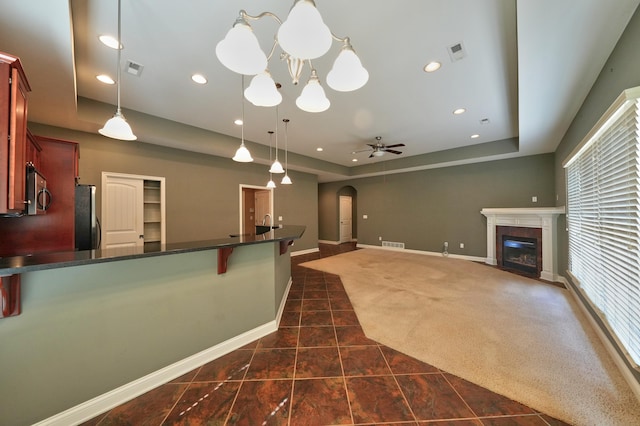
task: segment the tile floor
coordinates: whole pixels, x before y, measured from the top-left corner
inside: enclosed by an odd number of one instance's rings
[[[85,423],[85,425],[251,425],[347,425],[360,424],[465,426],[470,425],[565,425],[562,422],[368,339],[364,334],[339,277],[298,266],[302,262],[354,249],[352,243],[336,246],[321,245],[321,253],[292,257],[292,284],[279,330],[220,358]]]

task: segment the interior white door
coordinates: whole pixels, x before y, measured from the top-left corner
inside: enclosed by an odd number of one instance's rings
[[[340,212],[340,243],[352,241],[353,236],[352,233],[352,198],[349,196],[339,196]]]
[[[144,227],[143,180],[138,178],[108,175],[103,183],[102,227],[103,235],[103,248],[142,247],[144,243]]]

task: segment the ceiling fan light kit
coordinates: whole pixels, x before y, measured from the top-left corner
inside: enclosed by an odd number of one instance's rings
[[[283,51],[280,57],[285,61],[294,86],[298,83],[306,61],[310,65],[310,76],[296,103],[299,108],[308,112],[321,112],[329,109],[330,101],[326,96],[311,60],[323,56],[331,47],[333,39],[344,44],[327,77],[327,83],[332,89],[343,92],[357,90],[368,81],[369,75],[351,45],[349,37],[340,38],[333,34],[323,20],[313,0],[295,0],[285,22],[270,12],[264,12],[256,16],[249,15],[242,9],[232,28],[216,46],[216,55],[221,63],[230,70],[245,75],[261,76],[256,83],[256,87],[246,90],[245,95],[249,101],[258,106],[274,106],[282,102],[282,97],[275,96],[270,86],[275,84],[268,71],[268,64],[278,44]],[[258,20],[266,16],[274,18],[280,25],[277,31],[274,43],[268,56],[263,51],[248,21]]]
[[[377,157],[381,157],[385,155],[385,153],[390,153],[398,155],[402,154],[402,152],[390,148],[403,147],[406,145],[401,143],[390,145],[386,145],[381,142],[382,136],[376,136],[376,144],[366,144],[372,149],[367,149],[359,151],[353,151],[352,154],[355,154],[359,152],[370,152],[369,158]],[[355,158],[351,161],[357,161]]]

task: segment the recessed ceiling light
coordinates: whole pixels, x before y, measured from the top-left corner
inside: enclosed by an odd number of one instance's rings
[[[354,158],[353,160],[352,158],[352,162],[358,162],[358,159]]]
[[[441,67],[441,63],[436,61],[431,61],[433,62],[429,62],[424,68],[424,71],[429,73],[432,72],[436,71]]]
[[[243,125],[243,120],[239,119],[236,119],[234,122],[234,124],[239,125]]]
[[[319,147],[317,148],[316,149],[317,152],[322,152],[323,150],[323,148],[321,147]]]
[[[478,138],[481,136],[478,134],[475,134],[471,135],[472,140],[473,139]]]
[[[95,77],[100,81],[100,82],[111,85],[115,84],[115,82],[111,77],[107,75],[102,74]]]
[[[108,35],[101,35],[100,37],[99,35],[99,40],[105,45],[113,49],[118,49],[118,45],[119,46],[121,50],[123,48],[122,44],[119,45],[118,40],[112,36]]]
[[[466,110],[465,108],[458,108],[453,111],[453,114],[458,115],[462,114],[467,111]]]
[[[206,84],[207,82],[207,78],[200,74],[193,74],[191,77],[191,78],[195,83],[202,84]]]

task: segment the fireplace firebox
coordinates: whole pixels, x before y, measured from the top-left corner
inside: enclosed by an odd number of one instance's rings
[[[516,270],[529,275],[535,276],[538,272],[537,268],[538,262],[537,258],[538,254],[537,240],[534,238],[530,238],[507,235],[502,235],[502,267],[506,269]]]
[[[533,278],[539,278],[542,267],[542,228],[517,227],[511,226],[497,226],[495,243],[496,247],[497,266],[502,269]]]

